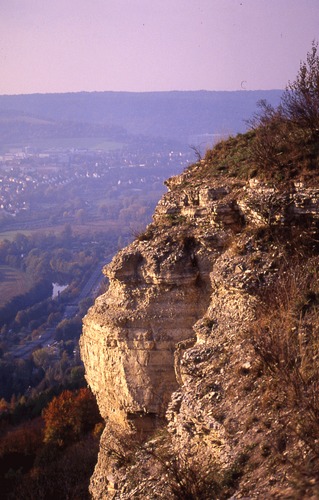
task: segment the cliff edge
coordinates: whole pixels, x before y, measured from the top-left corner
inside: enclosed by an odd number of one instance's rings
[[[291,415],[297,397],[293,387],[298,377],[306,377],[300,365],[309,361],[306,351],[293,353],[303,359],[289,369],[286,349],[296,349],[292,339],[271,342],[271,325],[279,325],[284,308],[291,331],[298,329],[298,343],[305,342],[301,333],[305,328],[299,313],[308,304],[307,293],[313,292],[314,282],[303,285],[302,276],[309,272],[305,268],[311,261],[314,274],[317,268],[317,223],[319,215],[319,185],[297,177],[287,182],[237,178],[210,169],[208,154],[205,159],[190,167],[181,175],[167,181],[168,191],[156,208],[153,223],[129,246],[120,252],[104,270],[111,282],[108,291],[98,298],[84,319],[83,334],[80,342],[87,380],[97,398],[98,404],[106,425],[101,441],[99,458],[91,483],[92,498],[298,498],[317,494],[316,469],[306,465],[316,453]],[[302,290],[304,303],[296,307],[296,326],[284,298],[283,289],[291,293],[293,283]],[[294,410],[307,419],[313,410],[303,406]],[[298,390],[311,391],[311,382],[303,382]]]
[[[104,270],[111,282],[108,291],[98,298],[84,319],[80,345],[88,382],[96,396],[101,414],[107,423],[100,440],[100,452],[90,488],[93,499],[156,499],[319,498],[319,363],[319,97],[319,59],[315,41],[306,62],[301,64],[296,81],[289,84],[277,109],[264,102],[251,122],[252,130],[221,142],[179,176],[167,181],[168,191],[157,206],[152,223],[126,249],[122,250]]]

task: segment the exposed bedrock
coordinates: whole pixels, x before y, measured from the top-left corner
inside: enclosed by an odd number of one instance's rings
[[[248,181],[218,178],[194,184],[188,172],[168,181],[169,191],[157,206],[153,222],[137,240],[116,255],[104,271],[111,281],[108,291],[98,298],[84,319],[80,345],[88,382],[97,398],[100,411],[107,424],[101,439],[99,459],[91,483],[93,499],[116,498],[133,498],[122,493],[132,487],[125,477],[125,467],[116,465],[110,453],[111,448],[119,456],[130,444],[126,440],[134,432],[147,438],[156,427],[167,422],[177,451],[190,450],[196,457],[209,450],[208,462],[215,458],[227,466],[233,459],[234,453],[241,452],[247,430],[243,427],[248,418],[247,409],[254,406],[259,397],[258,389],[251,390],[251,395],[237,396],[238,374],[249,370],[252,362],[251,353],[243,340],[243,334],[253,320],[258,288],[275,279],[281,250],[277,240],[262,239],[261,235],[279,226],[289,234],[296,228],[300,239],[306,226],[310,232],[318,225],[319,207],[319,190],[295,183],[280,189],[254,180]],[[154,488],[162,488],[157,477]],[[154,493],[150,498],[166,498]],[[144,489],[149,493],[151,487],[148,483]]]
[[[156,419],[164,417],[171,394],[178,387],[174,370],[174,351],[177,343],[195,335],[191,327],[204,314],[209,302],[209,280],[206,270],[207,264],[196,257],[195,249],[188,247],[187,240],[174,243],[174,248],[158,244],[155,255],[151,245],[145,242],[133,243],[130,247],[119,253],[105,271],[110,279],[110,286],[107,292],[98,298],[84,320],[83,335],[81,339],[81,352],[85,363],[87,380],[96,395],[101,413],[104,418],[125,426],[131,422],[149,425],[153,419],[156,425]]]

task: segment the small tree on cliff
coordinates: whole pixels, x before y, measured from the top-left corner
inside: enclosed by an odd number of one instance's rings
[[[269,177],[277,176],[279,180],[297,175],[302,171],[306,172],[319,170],[319,65],[318,44],[313,42],[311,51],[307,55],[306,61],[300,63],[299,71],[294,82],[289,82],[282,96],[279,106],[275,109],[265,101],[259,101],[259,110],[248,123],[255,132],[251,148],[251,158],[260,172]]]
[[[308,52],[306,61],[300,63],[300,69],[294,82],[289,82],[283,95],[281,102],[281,108],[284,116],[294,124],[309,131],[312,139],[319,139],[319,65],[318,44],[313,40],[311,52]]]

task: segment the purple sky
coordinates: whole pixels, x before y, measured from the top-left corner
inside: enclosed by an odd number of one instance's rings
[[[284,88],[288,80],[294,80],[300,61],[304,60],[314,38],[319,41],[319,0],[0,0],[0,94],[12,94],[42,92],[99,91],[107,90],[124,91],[195,90],[201,89],[214,90],[261,89]]]

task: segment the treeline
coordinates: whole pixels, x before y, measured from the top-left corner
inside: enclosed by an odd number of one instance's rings
[[[71,227],[66,225],[61,234],[55,235],[38,234],[28,237],[18,233],[12,241],[5,240],[0,243],[0,263],[9,264],[36,277],[32,288],[25,293],[15,296],[4,305],[0,311],[0,397],[8,403],[12,400],[25,402],[52,389],[74,387],[84,383],[83,367],[78,350],[78,340],[81,333],[82,324],[81,319],[93,301],[91,297],[85,298],[78,303],[77,316],[69,318],[64,316],[65,305],[78,296],[82,288],[99,262],[103,260],[104,251],[111,251],[111,244],[105,241],[106,235],[98,240],[89,243],[88,239],[73,236]],[[21,359],[15,358],[15,350],[23,347],[26,341],[36,340],[33,352]],[[68,284],[67,289],[52,301],[52,281]],[[47,331],[50,331],[50,338],[48,339]],[[63,241],[65,246],[61,247]]]
[[[70,337],[72,332],[73,337],[65,340],[54,341],[54,345],[39,345],[26,359],[20,358],[15,358],[8,354],[4,355],[0,358],[0,397],[9,402],[14,398],[17,401],[23,401],[28,400],[30,396],[35,397],[45,391],[55,387],[73,387],[80,383],[84,383],[84,369],[79,355],[78,344],[78,339],[81,332],[81,322],[77,319],[63,320],[60,330],[57,327],[57,336],[64,333],[64,328]]]
[[[65,390],[55,395],[51,393],[45,403],[40,409],[37,417],[20,424],[16,425],[10,420],[15,411],[12,404],[6,407],[0,403],[0,472],[1,494],[2,498],[22,498],[26,499],[43,498],[79,498],[84,499],[89,498],[88,489],[89,480],[96,462],[99,437],[103,427],[95,399],[89,389],[83,388],[75,390]]]
[[[72,227],[66,224],[59,235],[51,234],[37,233],[28,237],[21,233],[17,233],[12,241],[6,240],[0,241],[0,264],[6,265],[20,270],[26,273],[42,278],[54,279],[60,276],[61,279],[69,279],[97,261],[103,254],[105,250],[105,238],[99,243],[90,246],[86,238],[75,237],[72,232]]]
[[[52,295],[52,282],[64,283],[69,285],[67,294],[69,298],[78,294],[82,283],[88,279],[93,268],[101,261],[106,250],[111,251],[112,243],[105,241],[105,236],[93,244],[83,237],[82,238],[73,236],[71,226],[66,225],[60,235],[48,234],[38,234],[27,237],[23,234],[18,233],[12,241],[4,240],[0,242],[0,263],[17,269],[33,279],[33,287],[22,294],[14,296],[0,308],[0,329],[11,323],[19,312],[26,311],[28,316],[31,316],[30,308]],[[17,321],[19,327],[26,326],[26,321]],[[14,324],[11,328],[16,329]]]

